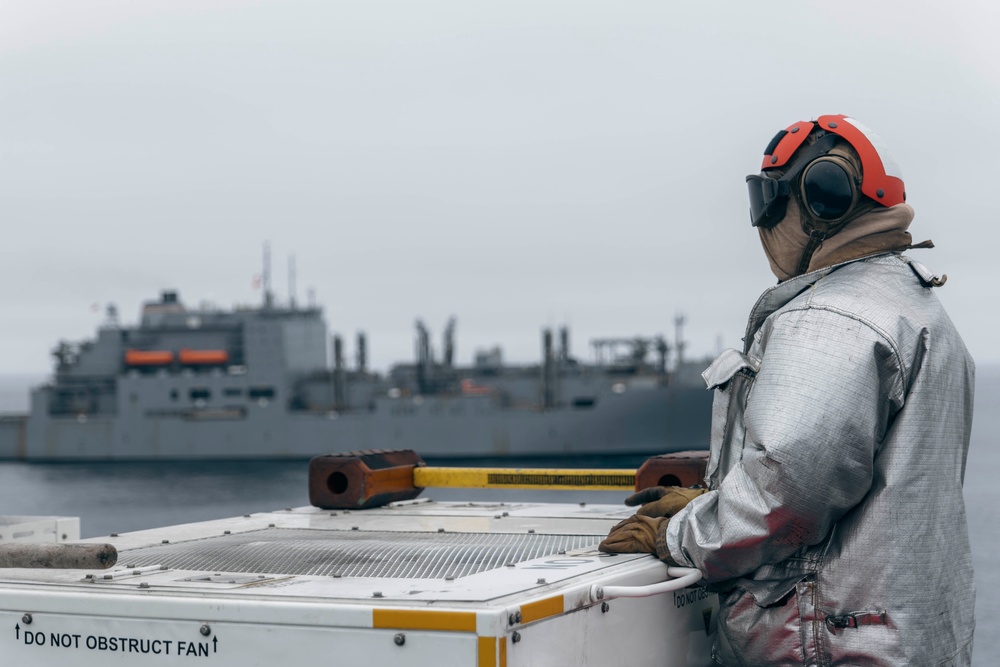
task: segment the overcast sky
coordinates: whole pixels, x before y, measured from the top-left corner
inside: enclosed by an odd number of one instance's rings
[[[136,322],[142,301],[174,287],[188,305],[258,302],[262,244],[271,241],[274,290],[288,299],[287,259],[296,256],[299,301],[312,289],[332,328],[351,341],[359,328],[367,331],[372,362],[377,368],[413,355],[413,321],[421,316],[437,338],[450,315],[458,317],[458,360],[467,363],[475,349],[500,343],[511,360],[537,360],[542,326],[570,325],[575,355],[588,359],[592,336],[672,334],[674,314],[686,313],[689,350],[696,357],[738,344],[754,299],[775,282],[748,220],[744,175],[757,171],[764,146],[781,127],[828,113],[851,114],[882,136],[900,166],[916,216],[910,232],[939,246],[911,254],[950,281],[938,291],[978,362],[999,361],[995,242],[1000,235],[994,203],[1000,146],[1000,10],[994,2],[675,2],[434,1],[0,0],[0,222],[3,226],[0,373],[47,373],[56,342],[91,337],[111,302],[127,324]]]

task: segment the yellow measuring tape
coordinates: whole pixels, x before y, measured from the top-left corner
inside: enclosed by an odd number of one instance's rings
[[[577,490],[622,490],[633,491],[635,487],[635,470],[627,469],[540,469],[518,468],[468,468],[416,467],[413,471],[413,486],[419,487],[489,488]]]

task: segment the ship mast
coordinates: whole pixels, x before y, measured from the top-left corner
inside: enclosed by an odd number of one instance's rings
[[[683,314],[678,313],[674,318],[675,332],[676,366],[680,366],[683,362],[684,358],[684,350],[686,346],[686,343],[683,338],[683,328],[686,319]]]
[[[271,255],[270,242],[265,241],[263,248],[263,262],[262,281],[264,297],[264,301],[263,305],[264,309],[270,309],[273,304],[273,295],[271,291]]]

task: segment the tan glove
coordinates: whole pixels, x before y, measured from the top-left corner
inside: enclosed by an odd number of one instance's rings
[[[599,545],[599,550],[608,553],[646,553],[657,555],[656,541],[660,528],[664,528],[669,519],[661,517],[652,517],[633,515],[613,527],[606,538]]]
[[[670,486],[669,487],[660,486],[647,488],[632,495],[625,500],[625,504],[629,506],[643,505],[636,511],[638,515],[653,517],[664,517],[669,518],[675,515],[692,500],[708,491],[704,488],[690,488]]]

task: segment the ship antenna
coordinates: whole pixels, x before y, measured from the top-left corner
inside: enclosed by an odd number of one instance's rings
[[[443,349],[443,365],[448,368],[452,367],[454,363],[454,350],[455,352],[454,338],[456,323],[455,317],[452,317],[448,320],[444,334]]]
[[[295,255],[289,255],[288,264],[288,283],[290,308],[294,310],[296,306],[296,266]]]
[[[676,366],[680,366],[683,362],[686,343],[683,339],[683,335],[682,333],[686,317],[682,314],[679,313],[674,317],[675,331]]]
[[[118,329],[120,326],[119,313],[116,305],[112,303],[108,303],[106,310],[106,322],[105,327],[113,329]]]
[[[264,297],[264,309],[270,309],[273,303],[273,296],[271,290],[270,272],[271,264],[271,255],[270,242],[265,240],[263,248],[263,269],[262,278]]]

